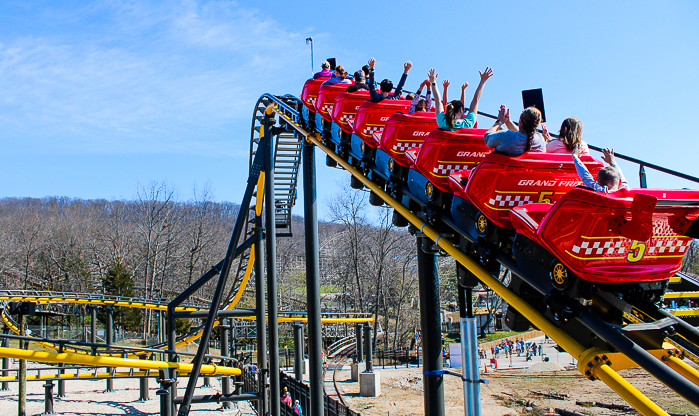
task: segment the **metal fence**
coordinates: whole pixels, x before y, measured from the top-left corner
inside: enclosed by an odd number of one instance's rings
[[[308,385],[281,371],[280,372],[280,378],[282,386],[287,388],[293,402],[298,399],[303,413],[307,415],[310,401],[310,389]],[[361,414],[349,408],[339,401],[332,398],[324,394],[324,416],[361,416]],[[259,377],[259,373],[254,375],[250,372],[247,366],[242,370],[243,388],[244,392],[251,392],[258,391],[257,377]],[[280,416],[295,416],[298,414],[290,407],[282,402]],[[255,409],[259,411],[259,403],[253,400],[252,404]]]

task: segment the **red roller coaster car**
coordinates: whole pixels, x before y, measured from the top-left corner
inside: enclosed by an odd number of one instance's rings
[[[368,91],[361,90],[351,93],[343,92],[338,94],[333,107],[332,116],[333,121],[339,126],[342,131],[348,134],[352,134],[353,130],[350,121],[353,121],[361,104],[370,99],[370,95]]]
[[[350,84],[343,83],[345,84],[323,85],[319,88],[317,98],[315,102],[316,111],[328,122],[332,122],[333,109],[337,96],[345,91]]]
[[[409,162],[405,156],[405,151],[414,148],[419,148],[423,143],[431,131],[437,128],[437,125],[434,112],[417,112],[411,115],[399,113],[393,114],[386,123],[382,133],[375,132],[374,137],[379,147],[387,153],[395,163],[405,167],[409,167]]]
[[[329,78],[319,78],[317,79],[308,79],[305,83],[301,95],[301,100],[309,111],[315,112],[317,111],[315,105],[321,84]]]
[[[367,145],[372,148],[379,147],[373,137],[373,132],[382,132],[387,122],[392,115],[397,112],[407,112],[412,101],[401,99],[399,100],[384,100],[378,103],[367,101],[363,102],[358,109],[354,120],[351,124],[353,128],[353,132]]]
[[[436,129],[429,133],[422,146],[418,149],[410,149],[404,153],[411,165],[411,168],[422,174],[433,186],[445,193],[452,193],[449,184],[449,175],[457,171],[471,169],[492,151],[484,142],[484,135],[487,129],[463,129],[455,131]]]
[[[569,290],[580,280],[600,284],[641,283],[643,288],[660,290],[664,289],[663,283],[680,269],[684,255],[692,241],[690,227],[699,214],[699,190],[644,189],[622,190],[607,194],[580,188],[576,188],[567,193],[555,204],[530,204],[513,208],[510,216],[517,233],[515,240],[515,255],[518,262],[527,263],[527,257],[537,257],[537,247],[542,247],[555,258],[546,260],[553,286],[561,290]]]
[[[513,208],[522,205],[539,202],[555,203],[572,188],[582,184],[578,176],[571,156],[566,154],[552,154],[533,152],[528,152],[520,156],[514,157],[490,152],[474,170],[453,173],[449,177],[449,184],[455,195],[471,203],[478,212],[476,222],[478,233],[482,235],[486,233],[490,224],[503,228],[513,228],[510,221],[509,211]],[[582,160],[593,174],[603,167],[602,163],[588,156],[583,156]]]

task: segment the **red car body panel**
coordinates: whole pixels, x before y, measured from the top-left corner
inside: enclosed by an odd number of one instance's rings
[[[463,129],[455,131],[448,131],[434,128],[428,135],[421,147],[411,167],[421,173],[436,187],[444,192],[452,193],[449,183],[449,175],[455,172],[472,168],[493,150],[486,147],[484,141],[484,135],[487,129]]]
[[[391,116],[385,125],[383,133],[374,133],[375,139],[378,139],[379,147],[387,153],[392,158],[395,163],[405,167],[409,167],[409,162],[405,156],[405,151],[412,148],[420,147],[431,131],[437,128],[437,126],[434,112],[417,112],[411,115],[396,113]]]
[[[330,77],[326,77],[324,78],[312,79],[308,79],[305,83],[301,95],[301,99],[304,104],[308,109],[309,111],[316,112],[315,104],[321,84]]]
[[[354,133],[363,140],[365,144],[373,148],[378,148],[377,143],[373,137],[373,132],[383,132],[385,126],[390,117],[397,112],[402,112],[407,113],[412,101],[400,99],[401,100],[384,100],[378,103],[374,103],[370,101],[366,101],[362,103],[357,111],[355,118],[352,124]]]
[[[316,112],[320,113],[323,118],[328,122],[332,122],[333,107],[334,107],[337,96],[345,91],[352,84],[340,83],[341,84],[327,85],[323,85],[319,88],[317,97],[315,104]]]
[[[461,180],[463,175],[455,174],[450,176],[451,190],[458,196],[470,202],[494,224],[503,228],[513,228],[510,221],[509,210],[516,206],[539,202],[554,203],[574,187],[582,184],[577,174],[571,155],[565,154],[551,154],[535,152],[528,152],[520,156],[514,157],[496,153],[489,153],[476,168],[471,171],[468,183]],[[588,156],[583,156],[582,160],[593,175],[603,166],[600,162]]]
[[[699,207],[690,203],[699,201],[699,190],[644,189],[622,190],[607,194],[578,188],[570,191],[553,205],[538,204],[514,208],[511,214],[517,232],[525,235],[538,243],[554,255],[571,271],[583,280],[601,283],[647,282],[665,280],[673,276],[682,267],[682,259],[693,239],[682,235],[699,214]],[[628,232],[634,232],[640,224],[633,224],[641,218],[632,208],[637,195],[657,198],[657,206],[648,209],[651,232],[646,240],[641,241],[625,236],[618,223],[629,224]]]
[[[338,94],[333,107],[332,116],[334,122],[345,132],[349,134],[354,133],[350,122],[354,121],[358,110],[362,103],[370,99],[369,91],[361,90],[352,93],[342,92]]]

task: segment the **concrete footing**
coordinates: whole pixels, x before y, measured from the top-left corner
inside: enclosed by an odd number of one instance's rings
[[[366,369],[366,365],[363,361],[362,363],[353,363],[351,366],[351,381],[354,382],[358,382],[360,373],[364,372]]]
[[[370,373],[364,372],[360,374],[360,395],[364,397],[377,397],[381,395],[380,386],[380,373],[376,372]]]

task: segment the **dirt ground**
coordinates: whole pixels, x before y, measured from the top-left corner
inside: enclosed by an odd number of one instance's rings
[[[512,404],[507,394],[514,398],[529,400],[544,408],[561,408],[591,415],[617,415],[622,413],[617,411],[595,407],[584,407],[575,405],[576,401],[581,401],[626,404],[612,389],[600,381],[588,381],[577,370],[569,369],[562,371],[533,373],[524,369],[490,371],[486,374],[481,374],[481,378],[489,380],[489,384],[481,386],[482,414],[490,416],[532,414],[522,405]],[[384,415],[423,415],[423,401],[422,374],[420,368],[400,369],[379,368],[381,383],[381,396],[376,398],[359,397],[359,383],[351,381],[349,371],[338,371],[336,375],[337,385],[349,407],[365,416]],[[642,370],[630,369],[618,372],[628,381],[667,411],[679,413],[699,413],[698,409]],[[445,374],[444,385],[445,414],[450,415],[464,415],[463,383],[460,378]],[[549,399],[531,392],[565,394],[569,396],[564,400]]]

